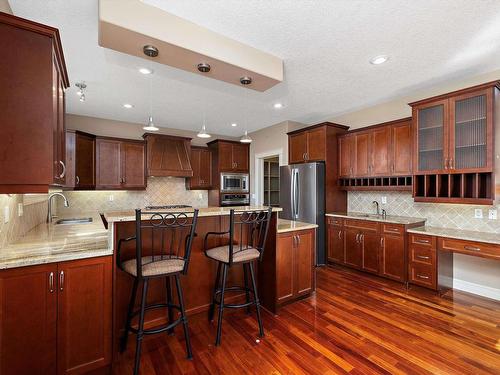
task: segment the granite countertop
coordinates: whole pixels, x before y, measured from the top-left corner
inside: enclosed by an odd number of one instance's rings
[[[412,228],[407,230],[407,232],[412,233],[445,237],[449,238],[487,243],[500,245],[500,233],[484,232],[467,230],[452,228],[446,228],[427,226],[422,226],[420,227]]]
[[[317,228],[318,226],[317,224],[303,223],[305,222],[287,220],[285,219],[278,219],[277,228],[277,232],[279,233],[290,232],[299,230],[303,230]]]
[[[385,218],[380,215],[363,213],[359,212],[334,212],[332,213],[327,213],[326,216],[348,218],[353,219],[357,219],[387,223],[400,224],[409,225],[419,223],[423,223],[427,220],[424,218],[417,218],[413,217],[399,216],[387,215]]]
[[[91,223],[79,224],[67,224],[59,225],[55,224],[56,219],[51,223],[44,223],[37,226],[13,243],[6,246],[0,249],[0,269],[4,269],[18,267],[72,260],[108,255],[111,255],[113,252],[109,245],[108,236],[108,230],[106,230],[99,215],[78,215],[78,217],[92,217],[93,221]]]
[[[260,206],[235,206],[233,207],[211,207],[199,208],[199,212],[198,217],[216,216],[229,215],[232,208],[237,211],[241,211],[264,210],[268,207]],[[135,221],[135,210],[128,210],[126,211],[113,211],[103,212],[103,214],[108,222],[108,223],[124,221]],[[185,213],[193,212],[194,208],[185,208],[181,209],[161,210],[153,210],[150,212],[187,212]],[[283,210],[278,207],[274,207],[272,212],[279,212]],[[148,212],[148,210],[144,210],[141,212]]]

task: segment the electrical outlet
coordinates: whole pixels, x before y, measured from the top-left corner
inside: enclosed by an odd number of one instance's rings
[[[5,206],[4,209],[4,223],[8,223],[10,219],[10,213],[9,206]]]
[[[201,193],[198,194],[199,199],[203,199],[203,194]]]
[[[475,212],[474,217],[478,219],[482,219],[483,217],[483,210],[481,209],[475,209],[474,214]]]
[[[497,209],[489,209],[489,213],[488,218],[491,220],[497,220]]]
[[[24,207],[22,203],[18,203],[18,216],[21,217],[23,216],[24,211]]]
[[[382,204],[387,204],[387,197],[386,196],[382,196],[381,200],[382,202]]]
[[[112,202],[114,201],[114,195],[109,195],[109,201]]]

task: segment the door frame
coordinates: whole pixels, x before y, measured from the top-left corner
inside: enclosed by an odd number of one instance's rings
[[[263,197],[263,191],[262,184],[263,186],[264,164],[264,159],[269,157],[278,156],[279,160],[279,166],[283,166],[283,147],[278,149],[272,150],[257,154],[254,155],[254,162],[255,174],[253,183],[254,187],[254,193],[255,197],[251,196],[251,204],[258,205],[262,205],[264,200]]]

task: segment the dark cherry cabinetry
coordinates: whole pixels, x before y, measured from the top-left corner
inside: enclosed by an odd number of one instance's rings
[[[351,267],[401,282],[408,281],[407,272],[408,259],[407,252],[406,228],[424,225],[423,221],[409,225],[374,222],[360,219],[344,219],[336,217],[327,217],[327,225],[328,261],[334,263]]]
[[[0,171],[0,193],[46,193],[51,185],[64,186],[66,181],[65,120],[65,90],[69,85],[59,34],[57,29],[0,12],[0,42],[4,52],[0,61],[0,86],[4,89],[0,90],[0,121],[4,125],[0,127]]]
[[[314,260],[315,238],[315,229],[291,232],[279,233],[277,237],[276,252],[276,303],[280,305],[308,295],[314,290]]]
[[[289,164],[298,163],[318,161],[325,161],[327,156],[326,153],[326,148],[327,128],[324,126],[315,126],[289,133]]]
[[[103,137],[96,137],[96,189],[121,189],[128,190],[145,189],[146,185],[145,167],[146,157],[145,141],[137,141],[120,139]]]
[[[66,133],[66,152],[67,170],[65,187],[77,190],[91,190],[95,189],[95,175],[96,177],[95,168],[96,163],[95,158],[96,153],[95,146],[95,136],[93,135],[78,131],[68,130]]]
[[[239,142],[220,140],[215,140],[208,143],[209,148],[218,156],[213,160],[217,163],[216,168],[219,172],[230,172],[249,173],[249,150],[250,148],[248,144],[243,144]]]
[[[0,271],[0,304],[1,308],[0,321],[0,370],[2,374],[81,374],[107,366],[111,364],[112,272],[112,256],[26,267]]]
[[[454,203],[492,204],[494,200],[494,180],[493,176],[494,156],[494,130],[500,111],[499,97],[500,82],[496,81],[412,103],[414,127],[413,133],[414,145],[414,157],[413,166],[415,177],[413,193],[415,201]]]
[[[210,189],[212,186],[212,152],[206,147],[201,147],[191,146],[191,164],[193,172],[193,177],[186,179],[186,188],[193,190],[197,190]]]
[[[191,138],[187,138],[174,136],[146,133],[143,136],[147,144],[147,176],[193,177],[193,173],[190,160],[191,146],[190,144]]]

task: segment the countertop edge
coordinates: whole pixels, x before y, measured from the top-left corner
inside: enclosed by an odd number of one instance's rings
[[[452,228],[444,228],[436,227],[422,226],[408,229],[407,232],[416,234],[432,236],[448,238],[467,241],[471,241],[484,243],[496,245],[500,245],[500,234],[492,233],[494,232],[467,231],[463,235],[464,231],[463,230]],[[499,239],[497,240],[489,238],[481,238],[482,235],[488,237],[493,236],[497,236]],[[449,231],[455,229],[457,234],[442,232],[445,231]]]
[[[397,224],[404,225],[411,225],[421,223],[425,223],[427,219],[425,218],[417,218],[407,217],[401,216],[399,220],[397,216],[392,216],[390,215],[386,218],[370,216],[357,216],[364,213],[355,213],[351,214],[347,213],[326,213],[325,216],[332,217],[337,217],[349,219],[371,221],[385,223]]]

